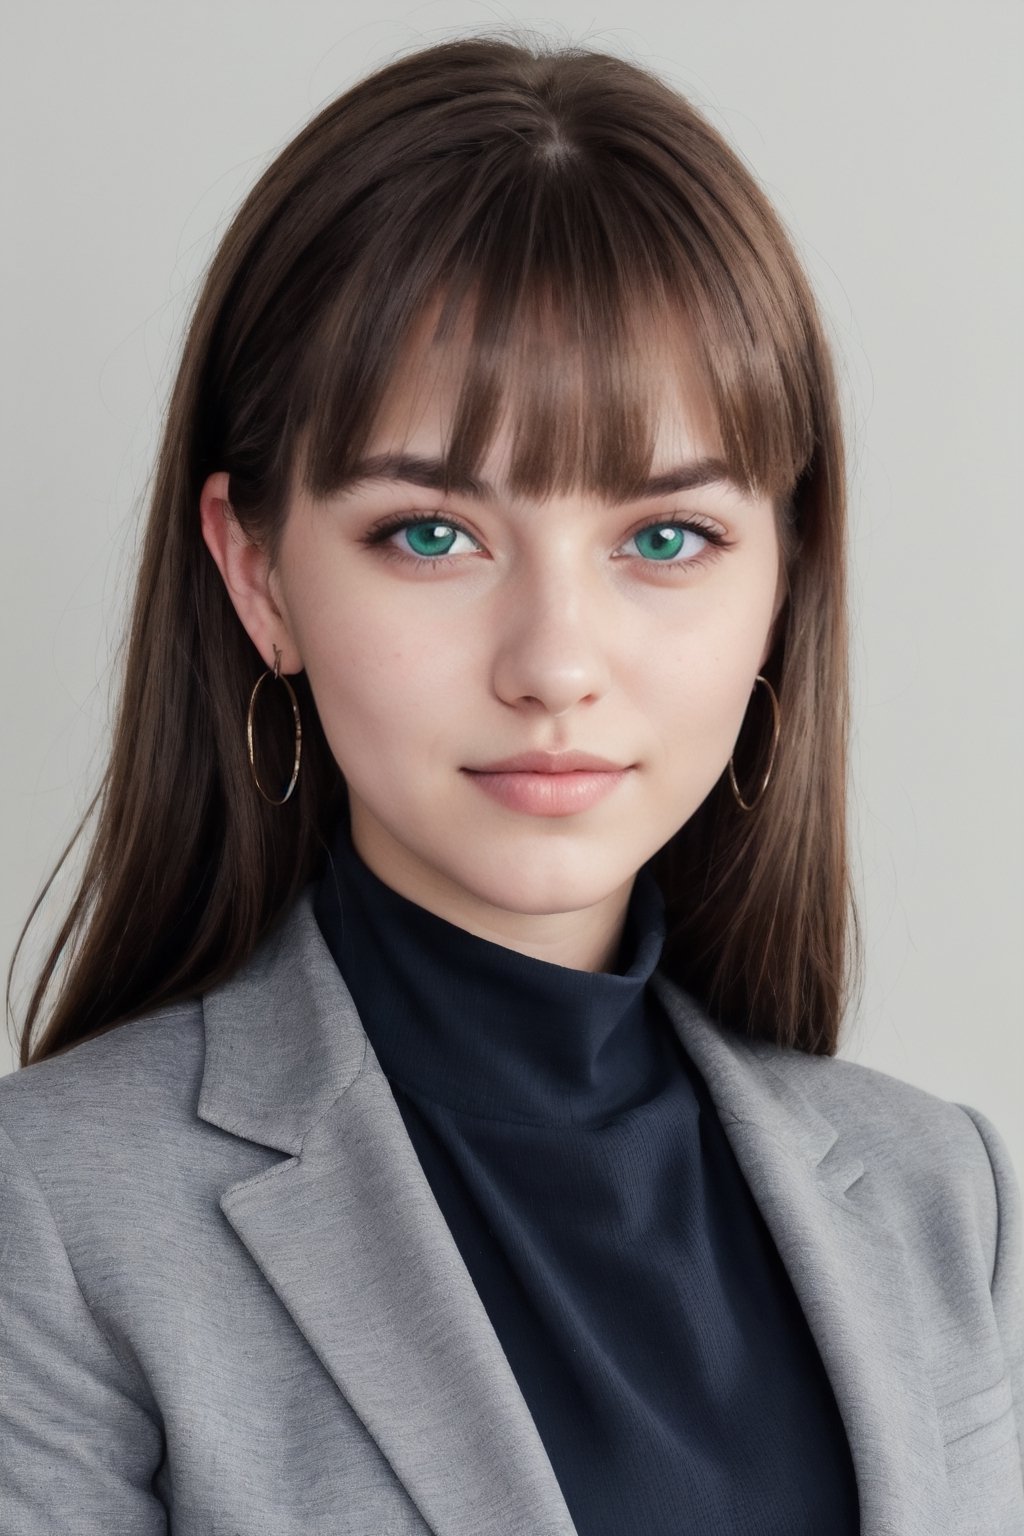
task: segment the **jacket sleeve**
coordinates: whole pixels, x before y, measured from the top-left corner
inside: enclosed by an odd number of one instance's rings
[[[1004,1141],[992,1122],[977,1109],[960,1103],[959,1107],[973,1121],[988,1155],[994,1181],[996,1219],[992,1248],[994,1259],[990,1280],[994,1313],[1007,1362],[1021,1455],[1022,1476],[1024,1472],[1024,1294],[1024,1227],[1021,1186]]]
[[[58,1530],[82,1536],[164,1536],[168,1529],[167,1508],[153,1491],[153,1478],[163,1456],[163,1430],[152,1408],[145,1405],[144,1390],[118,1357],[83,1297],[42,1188],[8,1134],[0,1127],[0,1530],[13,1536],[50,1536]]]

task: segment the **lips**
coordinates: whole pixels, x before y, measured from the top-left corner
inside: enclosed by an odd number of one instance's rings
[[[547,765],[540,771],[520,768],[515,770],[469,770],[467,776],[475,780],[475,787],[509,811],[540,817],[565,817],[588,811],[615,793],[616,789],[629,779],[632,768],[617,768],[613,765],[600,768],[552,769]]]
[[[598,755],[576,751],[557,753],[530,751],[465,770],[474,773],[524,773],[561,774],[575,772],[620,772],[629,766]]]

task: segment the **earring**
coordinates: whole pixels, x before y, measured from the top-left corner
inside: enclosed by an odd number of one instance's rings
[[[754,809],[764,795],[773,769],[780,733],[780,711],[777,697],[771,685],[765,677],[759,674],[755,680],[755,688],[757,683],[763,683],[768,690],[771,699],[773,714],[773,732],[769,763],[763,776],[758,794],[754,801],[748,804],[741,798],[735,775],[733,757],[730,756],[728,767],[732,791],[737,803],[742,810],[747,811]]]
[[[272,672],[269,668],[261,674],[253,688],[249,703],[247,722],[247,737],[249,761],[256,788],[270,804],[280,805],[289,799],[295,786],[299,771],[301,751],[301,725],[297,697],[287,677],[280,673],[281,651],[274,645],[275,662]],[[294,762],[292,776],[284,795],[279,799],[274,799],[266,794],[259,782],[255,766],[253,742],[253,715],[256,696],[261,685],[269,675],[283,683],[290,694],[295,726]]]

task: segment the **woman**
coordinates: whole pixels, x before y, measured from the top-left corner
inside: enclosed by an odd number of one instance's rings
[[[983,1115],[836,1056],[856,945],[845,846],[846,655],[844,470],[833,371],[812,294],[781,224],[737,157],[684,99],[636,66],[596,53],[476,37],[390,63],[324,109],[264,173],[222,241],[193,317],[166,422],[98,831],[80,890],[30,1001],[17,1073],[1,1081],[4,1527],[13,1531],[468,1533],[1008,1533],[1023,1519],[1020,1196],[1002,1139]],[[45,1028],[30,1040],[61,950],[75,947]]]

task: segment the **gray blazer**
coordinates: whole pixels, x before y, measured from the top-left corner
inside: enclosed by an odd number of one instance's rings
[[[156,1536],[573,1536],[573,1523],[523,1397],[417,1159],[396,1103],[317,925],[309,886],[247,963],[197,1002],[150,1012],[63,1055],[0,1079],[0,1528],[5,1536]],[[718,1030],[660,970],[652,981],[708,1088],[814,1332],[852,1445],[865,1536],[1018,1536],[1023,1530],[1024,1347],[1020,1190],[1001,1138],[983,1115],[860,1065],[747,1042]]]

